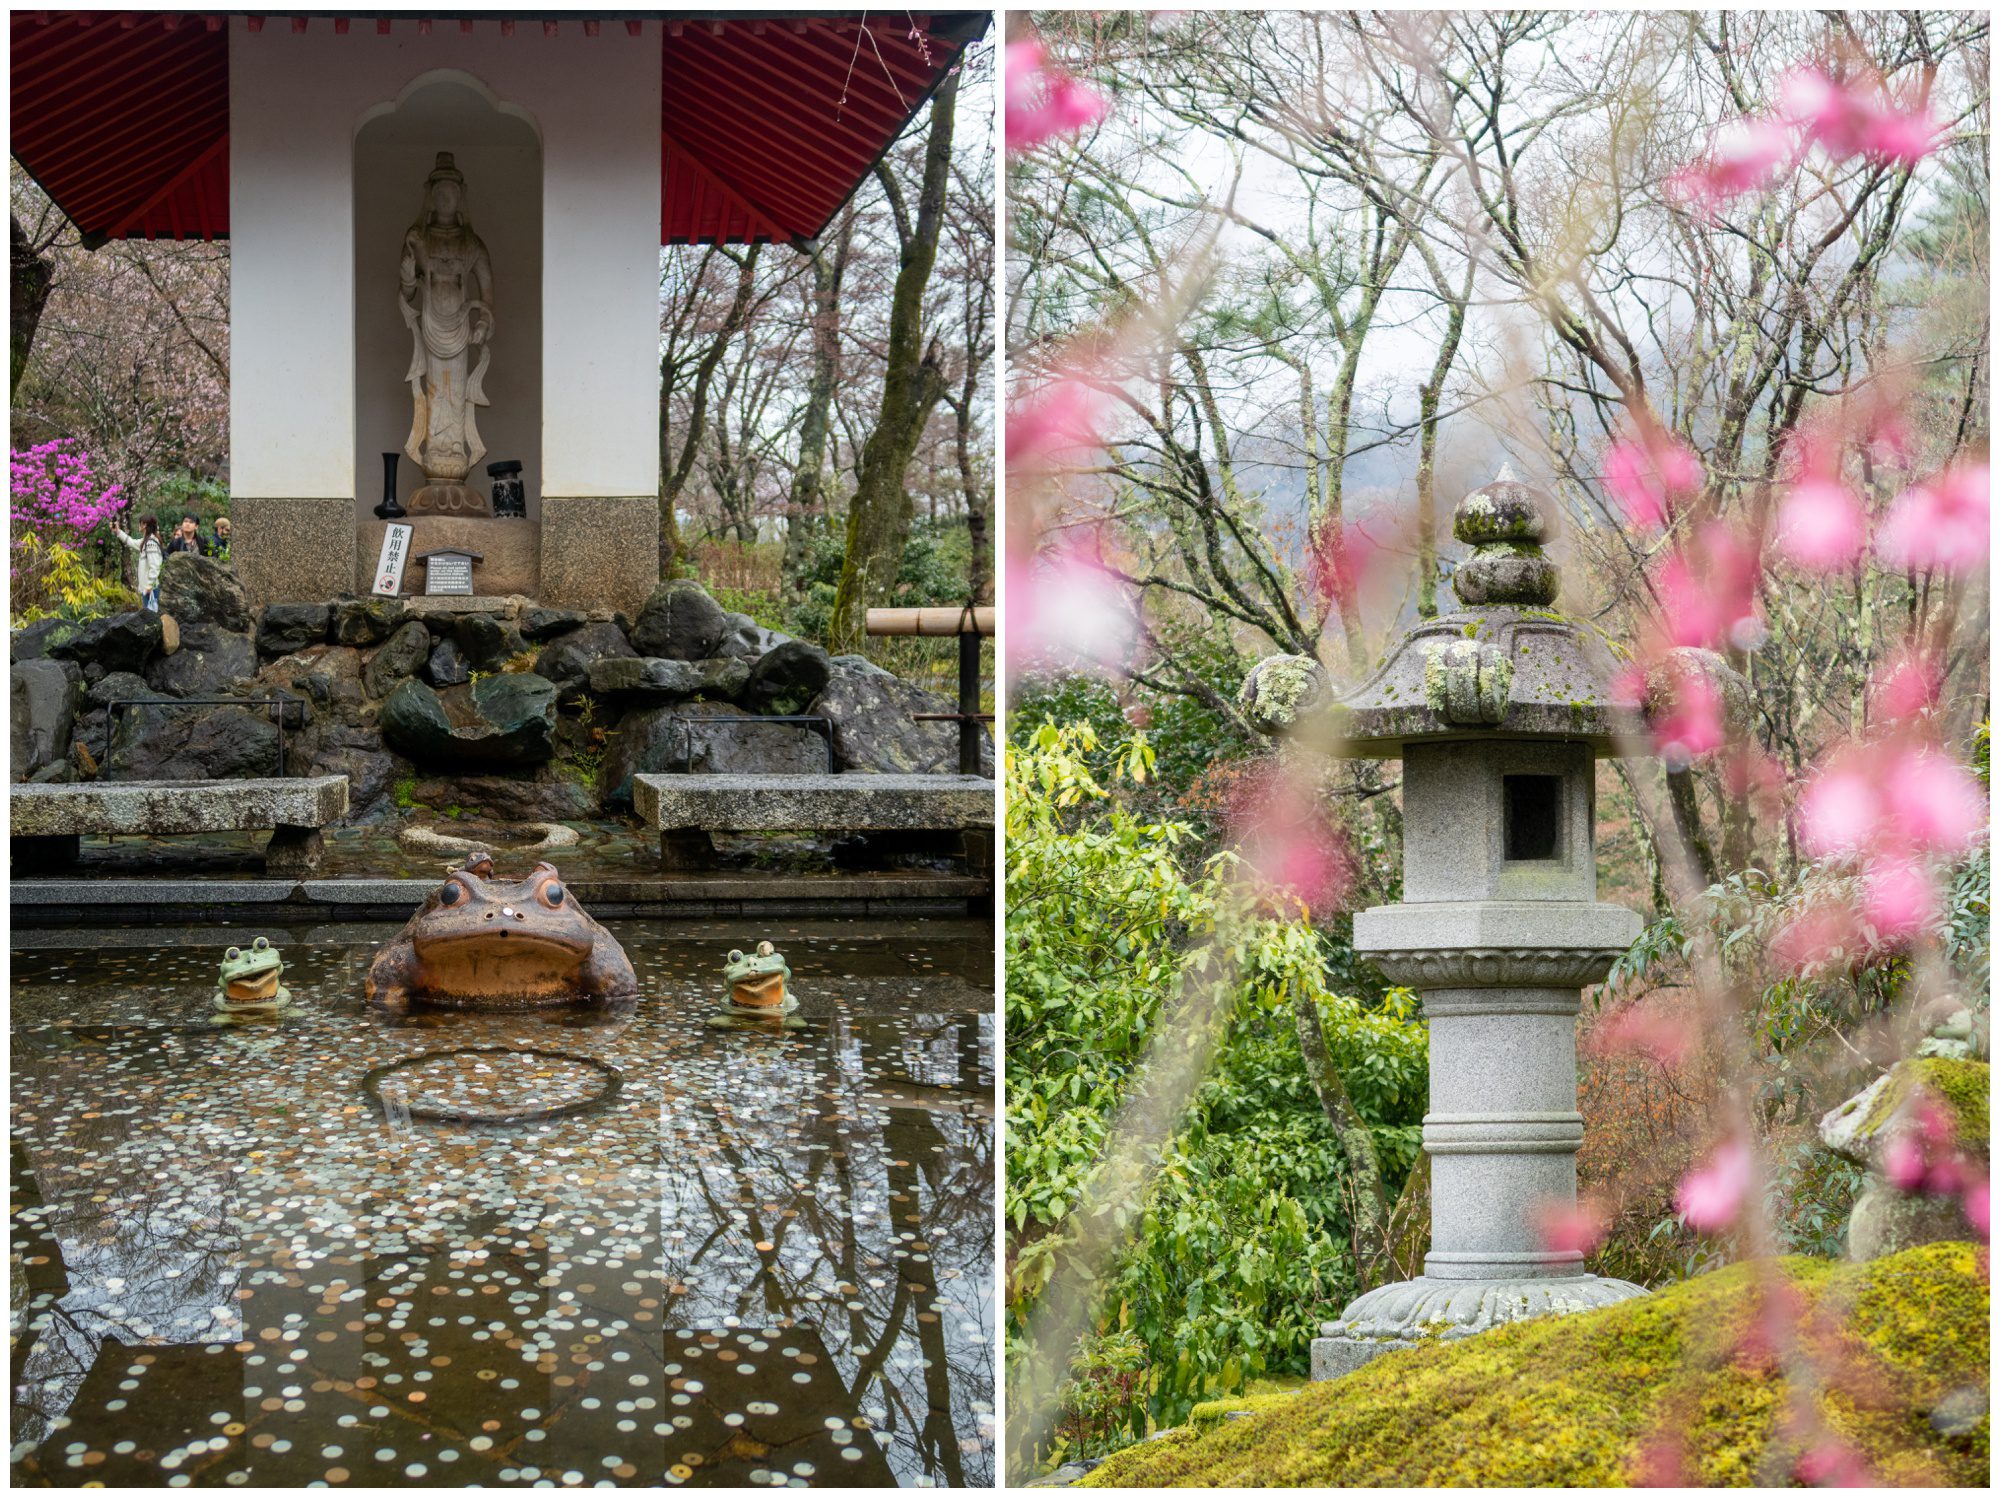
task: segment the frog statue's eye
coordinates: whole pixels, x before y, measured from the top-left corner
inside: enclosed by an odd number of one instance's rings
[[[743,959],[743,954],[740,949],[732,949],[727,956],[730,963],[740,963]]]
[[[234,946],[230,946],[225,953],[225,960],[235,961],[241,956],[241,948]]]
[[[448,907],[457,904],[463,895],[462,887],[455,881],[449,881],[439,890],[438,899],[440,905]]]
[[[565,896],[565,891],[560,882],[550,881],[542,887],[541,895],[544,900],[551,908],[558,907],[562,904]]]
[[[268,939],[260,936],[253,941],[253,949],[257,951],[262,951],[268,949],[269,945]]]

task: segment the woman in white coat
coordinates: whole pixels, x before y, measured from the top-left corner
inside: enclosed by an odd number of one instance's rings
[[[113,533],[126,547],[137,555],[137,586],[142,599],[142,607],[156,613],[160,612],[158,585],[164,559],[164,550],[158,538],[158,522],[153,516],[143,517],[141,535],[129,535],[113,526]]]

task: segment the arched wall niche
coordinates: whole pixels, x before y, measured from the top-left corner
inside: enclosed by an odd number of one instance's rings
[[[530,113],[499,99],[475,76],[455,70],[433,70],[415,77],[395,99],[364,111],[354,134],[355,414],[357,520],[367,520],[381,497],[381,453],[402,450],[412,427],[412,400],[405,378],[411,356],[411,336],[398,307],[402,237],[422,213],[425,184],[439,151],[449,151],[466,179],[466,214],[491,255],[494,284],[495,328],[485,390],[491,404],[479,409],[477,426],[488,450],[467,482],[485,491],[484,464],[511,459],[522,461],[531,520],[540,517],[542,459],[543,154],[539,129]],[[406,453],[398,466],[399,497],[406,502],[425,479]]]

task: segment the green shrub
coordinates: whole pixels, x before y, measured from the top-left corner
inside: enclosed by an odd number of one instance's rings
[[[1358,1288],[1350,1247],[1349,1168],[1305,1071],[1291,1014],[1295,996],[1317,1004],[1334,1059],[1373,1135],[1392,1194],[1417,1158],[1426,1093],[1427,1041],[1406,993],[1376,1005],[1326,991],[1324,942],[1305,921],[1260,918],[1235,906],[1226,854],[1187,867],[1196,838],[1184,823],[1142,820],[1108,789],[1145,780],[1154,761],[1144,734],[1108,750],[1089,723],[1042,724],[1008,750],[1007,1216],[1011,1234],[1011,1356],[1031,1356],[1020,1335],[1067,1239],[1067,1217],[1106,1153],[1111,1122],[1150,1043],[1172,1018],[1183,975],[1217,952],[1237,969],[1220,1049],[1111,1270],[1100,1325],[1132,1334],[1146,1348],[1149,1375],[1121,1419],[1127,1436],[1181,1419],[1198,1400],[1273,1372],[1305,1373],[1311,1336]]]

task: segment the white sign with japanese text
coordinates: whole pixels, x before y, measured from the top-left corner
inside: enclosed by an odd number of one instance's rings
[[[399,596],[413,530],[411,525],[391,522],[387,527],[378,564],[373,592],[378,595]]]

